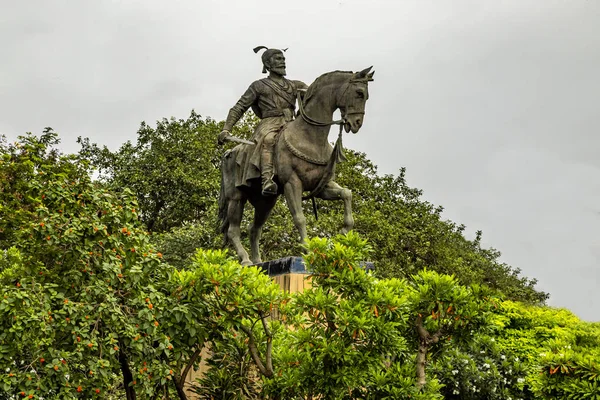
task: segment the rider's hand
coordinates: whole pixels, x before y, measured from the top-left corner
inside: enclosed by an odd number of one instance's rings
[[[224,130],[219,134],[218,139],[218,144],[220,145],[224,144],[225,140],[230,134],[230,132],[226,130]]]

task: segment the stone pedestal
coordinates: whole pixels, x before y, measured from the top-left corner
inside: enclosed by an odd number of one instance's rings
[[[276,283],[286,292],[290,293],[301,292],[310,287],[309,273],[306,269],[302,257],[287,257],[256,264],[263,269],[263,271],[273,278]]]
[[[274,279],[283,290],[290,293],[301,292],[310,287],[310,274],[307,270],[302,257],[294,256],[290,256],[261,263],[256,265],[262,268],[264,272]],[[373,271],[375,268],[373,262],[367,261],[364,261],[359,264],[368,271]]]

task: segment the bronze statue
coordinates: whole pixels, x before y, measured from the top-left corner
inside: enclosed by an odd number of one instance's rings
[[[263,49],[267,50],[262,55],[263,73],[269,72],[269,77],[253,82],[238,101],[230,110],[219,138],[220,144],[231,138],[231,129],[250,107],[261,120],[256,129],[253,139],[257,146],[246,148],[238,161],[244,166],[238,184],[243,184],[258,176],[259,170],[262,181],[262,194],[266,196],[277,194],[278,188],[273,179],[274,174],[273,163],[273,151],[275,143],[275,135],[285,123],[291,121],[294,115],[297,93],[298,89],[306,89],[307,85],[300,81],[289,80],[285,78],[286,72],[285,57],[282,50],[274,49],[269,49],[263,46],[254,48],[255,53]]]
[[[281,50],[263,53],[264,71],[269,71],[273,82],[255,81],[230,112],[223,131],[219,136],[219,143],[231,139],[238,142],[243,140],[231,137],[229,130],[250,106],[261,119],[254,136],[256,142],[242,143],[225,153],[221,165],[221,188],[219,202],[219,217],[225,240],[230,240],[242,264],[248,265],[262,262],[259,247],[260,236],[264,225],[280,194],[284,195],[302,242],[306,237],[306,222],[301,205],[302,199],[344,200],[344,232],[351,230],[354,223],[351,204],[352,195],[350,190],[342,187],[333,181],[336,163],[343,159],[341,140],[342,131],[357,133],[363,124],[366,102],[368,98],[368,82],[374,79],[370,68],[355,73],[347,71],[335,71],[321,75],[305,92],[299,89],[306,86],[298,81],[282,81],[285,71],[285,59]],[[255,209],[253,224],[250,228],[251,258],[242,245],[240,227],[244,206],[248,200]],[[338,140],[333,148],[328,141],[329,128],[335,124],[341,125]],[[290,96],[293,92],[298,100],[300,118],[293,118],[294,102]],[[339,108],[341,112],[342,120],[332,121],[333,114]],[[274,149],[259,160],[263,150]],[[303,198],[303,191],[311,192]]]

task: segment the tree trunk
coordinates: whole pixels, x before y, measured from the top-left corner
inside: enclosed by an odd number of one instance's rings
[[[119,343],[119,360],[122,373],[124,386],[126,393],[126,400],[136,400],[136,395],[135,390],[131,384],[133,381],[133,377],[131,371],[129,367],[127,358],[123,350],[124,346],[120,340]]]
[[[178,396],[180,400],[188,400],[186,393],[185,395],[184,387],[185,377],[181,379],[178,378],[180,377],[176,375],[173,380]]]
[[[417,388],[421,389],[425,386],[426,382],[425,366],[426,364],[426,357],[428,349],[428,345],[426,340],[420,340],[420,342],[416,359],[417,384]]]
[[[424,328],[422,317],[419,315],[415,322],[415,326],[419,337],[419,345],[416,360],[417,386],[420,390],[426,385],[426,376],[425,371],[427,354],[429,346],[432,344],[438,343],[445,331],[443,327],[440,327],[440,329],[432,335]]]
[[[430,334],[423,325],[423,321],[421,316],[419,315],[415,322],[415,326],[419,337],[419,345],[416,360],[417,386],[419,390],[425,386],[426,382],[426,376],[425,371],[427,354],[428,348],[432,338]]]

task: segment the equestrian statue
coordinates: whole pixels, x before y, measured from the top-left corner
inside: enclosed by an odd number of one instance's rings
[[[341,139],[342,131],[357,133],[363,124],[368,93],[368,82],[374,80],[371,67],[359,72],[335,71],[323,74],[309,86],[300,81],[286,79],[285,50],[273,49],[260,46],[253,51],[265,50],[262,55],[263,73],[269,73],[268,77],[253,82],[235,105],[230,110],[218,139],[220,145],[227,141],[240,142],[237,146],[225,153],[221,163],[221,185],[219,201],[219,217],[221,229],[226,241],[231,242],[242,264],[249,265],[262,262],[259,245],[262,229],[280,194],[284,195],[295,225],[299,232],[301,242],[306,239],[306,221],[302,208],[302,199],[342,200],[344,204],[344,221],[343,232],[349,232],[354,226],[351,202],[352,192],[334,182],[335,165],[344,159]],[[250,107],[260,120],[250,142],[230,135],[232,128]],[[250,229],[251,256],[242,246],[240,226],[246,201],[254,207],[254,219]],[[330,126],[340,125],[339,136],[333,148],[328,141]],[[342,118],[334,122],[333,115],[338,108]],[[296,113],[296,101],[299,109]]]

